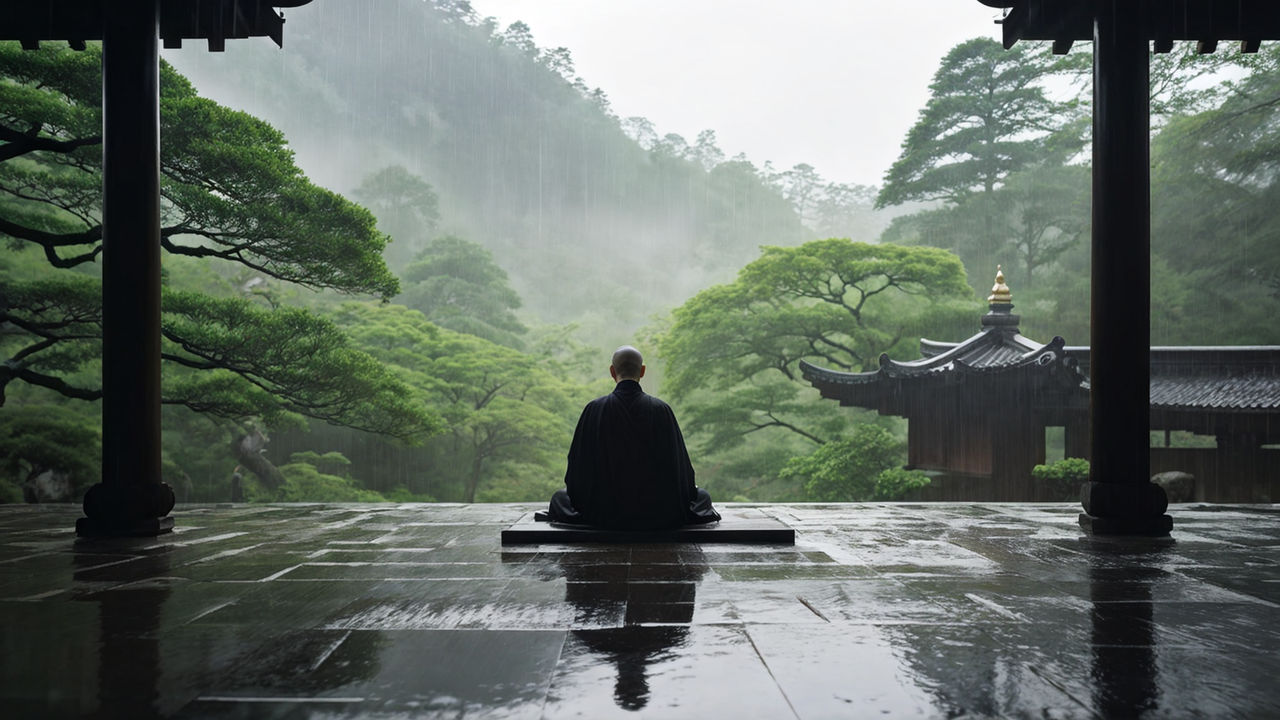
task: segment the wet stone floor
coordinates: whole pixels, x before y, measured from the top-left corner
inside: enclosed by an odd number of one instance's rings
[[[796,528],[796,545],[500,545],[499,531],[533,509],[526,505],[256,505],[179,507],[176,532],[160,538],[112,542],[75,540],[76,507],[0,507],[0,715],[6,718],[91,717],[330,718],[580,718],[1147,717],[1280,718],[1280,506],[1174,506],[1174,543],[1098,541],[1081,535],[1074,506],[975,504],[726,505],[727,518],[772,516]]]

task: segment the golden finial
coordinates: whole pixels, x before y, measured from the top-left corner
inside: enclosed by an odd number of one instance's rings
[[[998,265],[994,284],[992,289],[992,293],[987,299],[990,304],[1012,304],[1012,295],[1009,288],[1005,283],[1005,278],[1002,270],[1002,266]]]

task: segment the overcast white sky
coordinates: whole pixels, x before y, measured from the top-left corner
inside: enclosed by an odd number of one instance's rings
[[[590,86],[604,89],[619,116],[643,115],[655,123],[659,133],[677,132],[691,142],[702,129],[715,129],[720,147],[730,156],[743,151],[758,165],[770,159],[779,170],[806,161],[827,179],[877,185],[897,155],[902,141],[928,96],[928,85],[943,54],[957,43],[976,36],[999,38],[998,13],[972,0],[558,0],[472,0],[478,14],[497,17],[502,27],[521,19],[529,25],[540,48],[569,47],[578,72]]]

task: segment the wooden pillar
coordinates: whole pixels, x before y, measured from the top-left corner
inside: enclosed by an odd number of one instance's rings
[[[1125,0],[1099,1],[1094,31],[1093,215],[1091,301],[1091,479],[1082,490],[1081,526],[1090,533],[1112,535],[1165,535],[1172,526],[1163,489],[1149,482],[1150,192],[1149,149],[1148,44],[1141,32],[1142,4]]]
[[[172,529],[173,492],[160,480],[160,303],[159,0],[123,0],[104,13],[103,54],[103,419],[103,479],[84,496],[85,516],[76,523],[79,535],[153,535]]]

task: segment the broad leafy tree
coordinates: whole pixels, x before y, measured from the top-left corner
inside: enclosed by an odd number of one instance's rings
[[[0,43],[0,234],[10,250],[0,268],[0,404],[15,381],[76,399],[100,398],[101,284],[95,264],[101,252],[101,86],[99,49],[22,51],[15,43]],[[162,245],[169,257],[201,258],[213,269],[241,267],[256,275],[300,287],[391,298],[399,285],[380,257],[386,240],[368,211],[308,181],[295,164],[281,134],[266,123],[198,96],[185,78],[161,64]],[[271,423],[304,416],[402,437],[419,436],[435,428],[435,420],[405,386],[369,356],[353,347],[331,322],[298,309],[267,310],[244,298],[210,296],[175,286],[166,280],[163,290],[163,402],[240,423],[256,418]],[[44,255],[46,265],[33,271],[32,249]]]
[[[880,355],[913,356],[921,335],[940,334],[949,336],[973,321],[975,309],[960,261],[951,253],[933,248],[857,243],[842,239],[826,239],[791,248],[765,247],[762,256],[742,269],[735,282],[706,289],[674,311],[674,323],[660,340],[660,353],[668,366],[664,390],[683,403],[682,421],[714,451],[732,446],[757,433],[774,429],[819,445],[838,437],[849,418],[836,410],[834,403],[822,403],[799,375],[798,363],[801,358],[834,369],[861,371],[877,368]]]
[[[444,417],[446,432],[430,441],[427,450],[436,459],[431,471],[460,485],[457,499],[472,503],[483,496],[484,483],[516,473],[523,475],[523,494],[505,499],[542,499],[560,481],[561,459],[567,449],[582,391],[569,386],[535,357],[484,339],[439,327],[418,312],[402,306],[347,303],[338,310],[337,319],[352,338],[412,386]]]
[[[513,312],[521,306],[520,296],[510,287],[507,273],[496,264],[490,251],[479,245],[454,236],[446,236],[433,240],[403,271],[403,293],[397,301],[420,312],[438,325],[512,347],[522,346],[521,336],[528,331]]]

